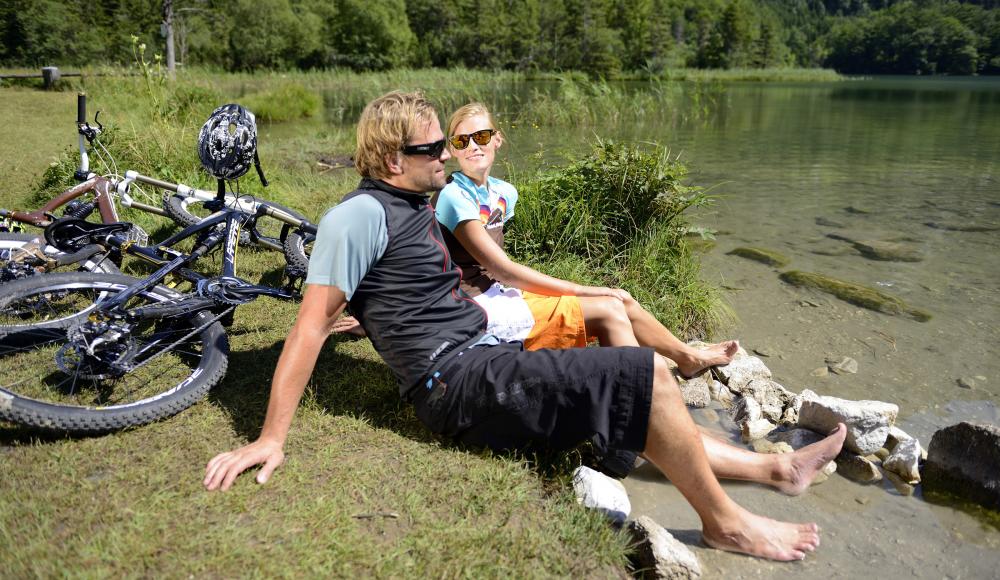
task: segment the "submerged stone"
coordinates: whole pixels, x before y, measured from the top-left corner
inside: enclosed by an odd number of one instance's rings
[[[791,261],[786,257],[774,251],[753,247],[739,247],[727,253],[759,262],[768,265],[778,267],[783,267]]]
[[[878,466],[872,461],[866,458],[847,451],[843,451],[836,457],[837,473],[854,481],[867,484],[879,482],[883,479],[882,473]]]
[[[1000,426],[963,422],[935,432],[928,447],[928,455],[922,471],[923,490],[951,493],[994,510],[1000,510]]]
[[[900,299],[872,288],[840,280],[820,274],[793,270],[780,274],[781,279],[787,283],[797,286],[812,288],[826,292],[852,304],[887,314],[907,316],[921,322],[925,322],[931,319],[931,315],[925,311],[910,306]]]
[[[964,222],[925,222],[925,225],[933,228],[951,231],[972,232],[988,232],[1000,230],[1000,225],[994,224],[972,224]]]
[[[815,223],[820,226],[828,227],[843,228],[847,226],[839,222],[823,217],[815,217]]]
[[[888,261],[919,262],[923,260],[923,256],[921,252],[915,248],[897,242],[873,240],[853,242],[853,246],[864,256],[873,260]]]

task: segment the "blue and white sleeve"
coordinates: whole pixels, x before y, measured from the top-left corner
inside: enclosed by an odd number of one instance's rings
[[[442,226],[453,232],[460,223],[467,221],[480,219],[479,205],[470,194],[454,182],[447,185],[439,192],[435,206],[435,214],[437,219]]]
[[[388,237],[384,207],[370,195],[360,195],[330,209],[320,221],[317,237],[310,257],[306,284],[335,286],[344,292],[349,301],[366,274],[383,255],[388,244]]]

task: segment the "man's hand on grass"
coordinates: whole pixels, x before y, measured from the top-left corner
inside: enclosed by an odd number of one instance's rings
[[[357,319],[351,316],[345,316],[338,319],[332,326],[331,333],[341,333],[348,334],[360,337],[365,337],[366,335],[365,331],[361,326]]]
[[[283,463],[284,455],[281,443],[264,440],[258,440],[253,443],[232,451],[220,454],[208,462],[206,469],[206,475],[203,483],[209,491],[218,489],[225,491],[231,487],[236,477],[251,467],[263,464],[256,477],[256,481],[261,484],[266,483],[274,471]]]

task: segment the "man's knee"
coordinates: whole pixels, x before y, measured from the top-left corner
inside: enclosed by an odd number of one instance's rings
[[[679,386],[675,378],[667,361],[662,355],[654,354],[653,391],[653,398],[654,404],[659,399],[670,400],[681,399],[681,394]]]

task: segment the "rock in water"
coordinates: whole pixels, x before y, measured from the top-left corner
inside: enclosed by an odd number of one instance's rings
[[[897,443],[889,455],[884,459],[882,464],[884,469],[899,475],[906,483],[913,484],[920,482],[919,464],[921,453],[921,449],[918,440],[910,438]]]
[[[949,492],[994,510],[1000,510],[1000,426],[963,422],[940,430],[934,434],[928,447],[928,455],[922,474],[924,491]]]
[[[676,539],[665,529],[647,516],[642,516],[629,522],[628,528],[636,545],[636,549],[633,558],[640,577],[647,578],[685,580],[701,578],[700,565],[695,555],[682,543]]]
[[[883,478],[882,473],[878,466],[872,461],[866,458],[843,450],[836,458],[837,472],[843,476],[854,481],[867,484],[879,482]]]
[[[844,447],[860,455],[870,455],[882,448],[888,437],[890,427],[894,424],[898,411],[898,405],[877,401],[852,401],[826,396],[812,395],[807,398],[803,392],[804,399],[800,409],[798,426],[814,430],[820,433],[830,433],[840,421],[846,424],[848,431]]]

